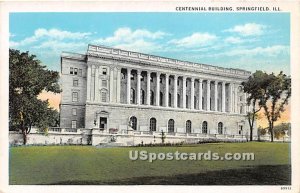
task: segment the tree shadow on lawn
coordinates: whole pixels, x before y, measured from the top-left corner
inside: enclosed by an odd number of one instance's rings
[[[291,165],[259,165],[261,166],[250,167],[238,169],[232,169],[217,171],[211,171],[203,173],[193,174],[187,174],[170,176],[140,177],[129,178],[121,180],[115,181],[65,181],[54,184],[59,185],[123,185],[291,185]]]

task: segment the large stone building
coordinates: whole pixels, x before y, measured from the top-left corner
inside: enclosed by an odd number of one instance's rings
[[[245,115],[249,108],[246,104],[246,96],[240,83],[250,76],[251,72],[239,69],[225,68],[209,65],[184,61],[100,46],[88,45],[88,49],[85,55],[63,52],[61,59],[61,77],[62,95],[60,107],[60,128],[83,128],[97,130],[103,133],[115,132],[120,133],[125,133],[132,128],[133,132],[153,133],[163,131],[170,135],[183,134],[187,136],[195,134],[217,135],[248,135],[249,128]]]

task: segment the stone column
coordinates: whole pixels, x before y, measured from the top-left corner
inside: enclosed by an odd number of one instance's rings
[[[228,105],[228,109],[229,113],[230,113],[234,112],[232,110],[232,83],[229,83],[228,88],[228,98],[229,100]]]
[[[191,109],[194,109],[194,101],[195,103],[194,98],[194,92],[195,94],[194,86],[195,80],[192,76],[191,81]]]
[[[174,75],[174,108],[177,108],[177,99],[178,101],[177,96],[177,91],[178,77],[177,75]]]
[[[165,107],[168,107],[169,105],[169,100],[168,102],[169,96],[169,75],[167,74],[165,74],[165,90],[166,88],[165,93]]]
[[[91,99],[91,87],[90,89],[91,85],[91,75],[92,77],[91,69],[91,65],[88,64],[87,75],[87,101],[90,101]]]
[[[110,102],[113,102],[114,92],[113,93],[114,89],[114,70],[112,66],[110,69]]]
[[[238,91],[237,84],[234,84],[235,99],[234,103],[235,102],[234,107],[235,111],[234,109],[235,113],[238,113],[238,93],[237,95]]]
[[[225,90],[226,86],[225,88],[225,82],[222,82],[222,112],[225,112],[226,110],[226,106],[225,108],[226,103],[225,100],[226,96],[225,93],[226,95]]]
[[[148,71],[147,74],[147,93],[146,91],[147,99],[147,105],[150,105],[150,84],[151,72]]]
[[[137,104],[140,105],[141,93],[140,95],[141,91],[141,71],[139,70],[137,70],[137,93],[136,91],[137,95]]]
[[[117,103],[120,103],[120,98],[121,92],[120,94],[121,86],[121,68],[117,67],[117,94],[116,99]]]
[[[182,96],[183,100],[183,108],[186,108],[186,77],[183,77],[183,98]]]
[[[157,76],[156,83],[156,106],[159,106],[160,104],[160,77],[161,73],[159,72],[157,72],[156,75]]]
[[[95,72],[95,81],[94,96],[94,101],[99,101],[99,67],[96,67]]]
[[[199,110],[203,110],[202,107],[202,83],[203,85],[202,79],[199,79]]]
[[[127,68],[127,104],[130,104],[130,98],[131,84],[131,69]]]
[[[210,82],[212,81],[208,80],[207,81],[207,111],[210,111]]]
[[[214,85],[215,89],[214,87],[215,90],[214,95],[215,93],[214,100],[214,110],[217,111],[218,111],[218,99],[217,101],[218,97],[218,83],[219,82],[215,81]]]

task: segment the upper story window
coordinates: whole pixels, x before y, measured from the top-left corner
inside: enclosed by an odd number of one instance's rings
[[[103,68],[102,70],[102,74],[105,75],[107,75],[107,68]]]
[[[78,82],[80,82],[76,79],[74,79],[73,82],[73,86],[77,87],[78,86]]]
[[[78,73],[78,69],[76,68],[74,68],[74,75],[77,75]]]
[[[107,80],[102,80],[102,87],[107,87]]]
[[[73,67],[70,67],[70,74],[73,74]]]
[[[101,91],[101,101],[103,102],[107,102],[107,92],[105,91]]]
[[[74,108],[72,110],[72,115],[75,116],[77,115],[77,110],[78,109]]]
[[[72,92],[72,101],[74,102],[78,102],[78,92]]]

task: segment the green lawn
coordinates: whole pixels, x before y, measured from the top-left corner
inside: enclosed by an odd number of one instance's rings
[[[188,184],[221,184],[225,185],[230,184],[238,185],[247,184],[276,184],[285,185],[290,184],[290,160],[289,149],[290,144],[286,143],[265,143],[254,142],[250,143],[227,143],[205,144],[191,146],[177,147],[139,147],[99,148],[88,146],[44,146],[10,147],[10,184]],[[251,152],[255,153],[255,161],[249,161],[178,161],[174,160],[170,161],[154,161],[152,164],[147,161],[130,161],[129,156],[129,150],[145,150],[149,152],[174,152],[177,150],[180,152],[206,152],[209,150],[213,152],[217,152],[222,155],[226,152]]]

